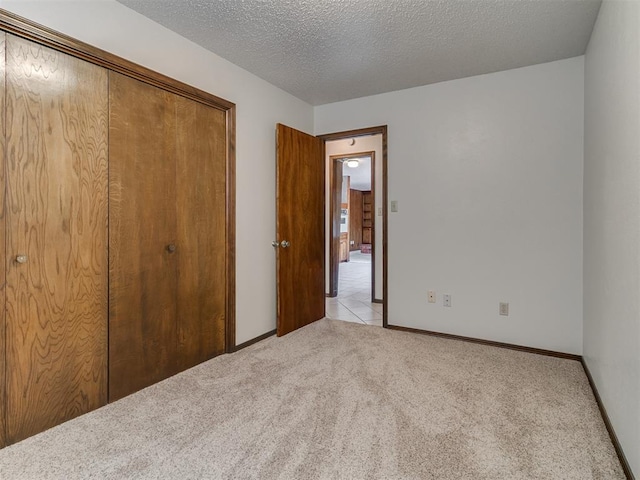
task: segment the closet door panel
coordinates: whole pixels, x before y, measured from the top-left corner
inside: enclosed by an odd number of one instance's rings
[[[0,263],[0,449],[6,445],[5,430],[5,315],[5,297],[6,264],[4,258]],[[6,126],[5,107],[5,50],[6,34],[0,31],[0,185],[3,189],[5,185],[5,130]],[[0,194],[0,252],[5,252],[5,214],[4,195],[2,191]]]
[[[177,109],[178,147],[176,175],[178,282],[178,357],[181,371],[224,352],[225,346],[225,271],[225,251],[226,113],[180,96]]]
[[[105,404],[107,391],[107,189],[108,77],[105,69],[7,34],[6,51],[6,162],[7,182],[6,311],[7,441],[14,442]]]
[[[113,401],[161,380],[176,372],[176,252],[170,251],[169,245],[176,245],[175,173],[176,143],[175,113],[177,96],[160,89],[116,73],[110,72],[110,105],[109,143],[110,203],[109,263],[110,275],[109,306],[109,400]]]

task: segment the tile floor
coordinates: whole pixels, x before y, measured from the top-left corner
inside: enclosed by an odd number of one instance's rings
[[[382,304],[371,303],[371,254],[362,254],[359,250],[350,253],[350,261],[340,263],[339,268],[338,296],[333,298],[326,298],[326,317],[331,319],[348,321],[378,326],[382,326]]]

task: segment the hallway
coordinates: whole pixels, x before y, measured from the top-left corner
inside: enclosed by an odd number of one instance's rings
[[[383,304],[371,303],[371,254],[363,254],[359,251],[352,251],[350,255],[350,261],[339,263],[339,274],[338,297],[326,298],[326,317],[331,319],[347,321],[377,326],[382,326],[382,318]]]

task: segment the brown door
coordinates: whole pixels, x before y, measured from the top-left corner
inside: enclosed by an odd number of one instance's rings
[[[278,123],[277,128],[277,198],[276,202],[277,212],[276,238],[280,245],[277,249],[277,335],[281,336],[324,317],[325,313],[325,291],[324,264],[325,252],[324,201],[325,169],[322,140]]]
[[[177,296],[178,328],[178,355],[179,369],[183,370],[225,352],[225,309],[226,291],[225,246],[226,146],[226,112],[180,97],[177,100],[177,163],[176,168],[177,248],[176,252],[178,275]]]
[[[7,183],[6,307],[7,441],[14,442],[105,404],[107,397],[107,136],[108,132],[107,73],[105,69],[13,36],[8,35],[6,46],[6,85]]]
[[[6,264],[3,259],[0,263],[0,448],[6,446],[5,429],[5,345],[5,308],[1,308],[5,305],[5,292]],[[0,123],[3,127],[0,127],[0,185],[5,186],[5,127],[6,123],[5,108],[5,42],[6,34],[0,31]],[[4,192],[0,192],[0,251],[5,252],[5,207],[4,203],[5,199]]]
[[[176,253],[181,247],[176,241],[176,104],[176,96],[170,93],[114,72],[110,72],[109,172],[110,176],[109,251],[110,288],[109,295],[109,400],[113,401],[166,378],[176,372],[177,329],[176,320]]]

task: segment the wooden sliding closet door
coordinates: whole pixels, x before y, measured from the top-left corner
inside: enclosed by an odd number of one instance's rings
[[[110,208],[109,259],[110,279],[109,308],[110,312],[109,331],[109,400],[114,401],[176,373],[177,328],[176,323],[176,274],[177,256],[175,194],[176,156],[175,95],[142,82],[110,72],[110,162]]]
[[[6,446],[5,429],[5,417],[6,413],[5,404],[5,309],[4,307],[5,302],[5,293],[6,265],[4,259],[0,261],[0,308],[0,341],[0,448]],[[0,31],[0,186],[5,186],[5,131],[6,127],[5,104],[5,44],[6,34]],[[5,207],[4,203],[5,197],[0,191],[0,252],[5,252]]]
[[[6,376],[7,442],[14,442],[105,404],[107,397],[107,191],[108,77],[105,69],[7,34],[6,49],[6,159],[7,185],[6,232]]]
[[[226,170],[226,113],[222,111],[182,97],[178,97],[176,114],[178,134],[177,138],[178,150],[176,170],[176,182],[178,285],[177,297],[178,357],[179,370],[183,370],[225,352],[225,327],[226,273],[225,260],[226,240],[225,222]]]

